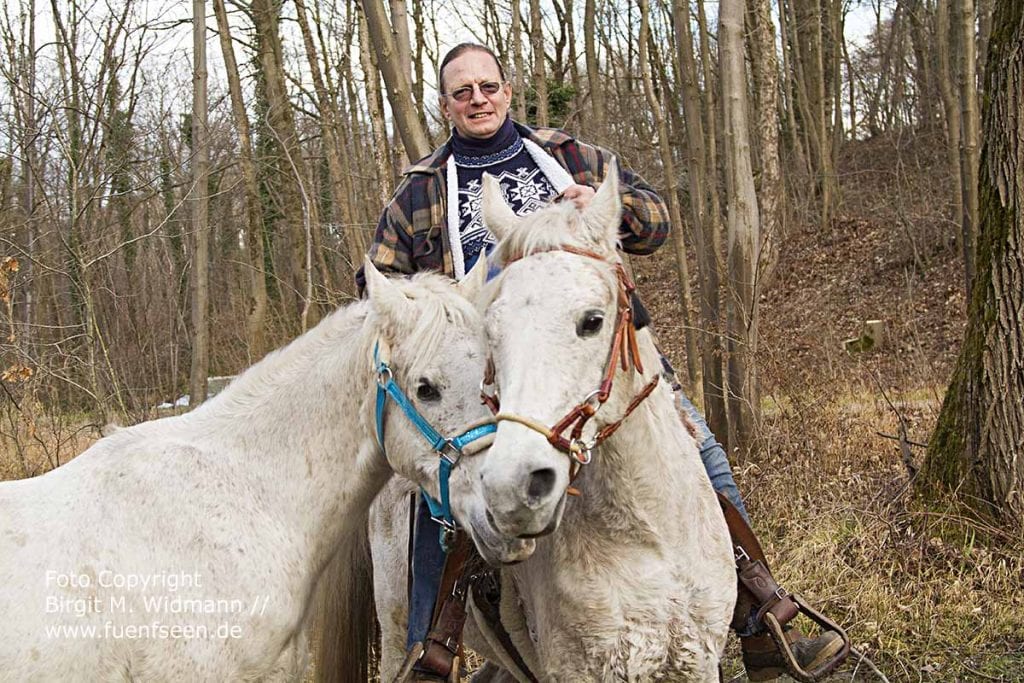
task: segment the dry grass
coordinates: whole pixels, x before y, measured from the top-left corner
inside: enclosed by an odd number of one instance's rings
[[[875,433],[897,434],[897,417],[881,397],[835,394],[814,396],[811,411],[778,411],[763,424],[767,447],[757,462],[738,467],[737,478],[779,580],[846,627],[857,649],[867,655],[893,681],[1024,680],[1024,542],[997,529],[974,522],[951,506],[943,512],[928,508],[916,498],[896,443]],[[935,402],[914,400],[897,405],[919,435],[928,435],[939,405]],[[851,664],[835,680],[852,680],[855,669]],[[856,673],[856,680],[875,679],[863,665]],[[738,674],[742,668],[734,658],[727,673]]]

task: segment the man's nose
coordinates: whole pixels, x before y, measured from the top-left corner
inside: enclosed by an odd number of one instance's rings
[[[472,93],[471,102],[474,104],[485,104],[488,100],[488,99],[478,84],[473,84],[472,89]]]

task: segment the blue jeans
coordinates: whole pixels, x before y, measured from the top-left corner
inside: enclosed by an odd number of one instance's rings
[[[723,448],[712,433],[705,420],[696,408],[682,392],[677,390],[681,407],[686,412],[697,428],[697,438],[700,445],[700,455],[706,471],[714,489],[729,499],[749,524],[749,519],[744,503],[735,482],[727,456]]]
[[[407,633],[407,651],[414,643],[423,641],[429,631],[435,602],[445,561],[445,554],[439,543],[440,525],[431,519],[428,508],[420,493],[417,498],[417,516],[414,527],[412,570],[412,589],[409,598],[409,617]],[[746,510],[733,476],[725,451],[711,432],[702,415],[681,391],[677,391],[681,406],[697,427],[701,458],[714,489],[726,496],[749,522]]]

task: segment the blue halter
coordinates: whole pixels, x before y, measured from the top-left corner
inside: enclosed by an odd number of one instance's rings
[[[447,438],[438,433],[419,413],[394,380],[392,372],[386,360],[379,359],[379,341],[374,347],[373,359],[377,380],[376,409],[376,427],[378,442],[384,451],[384,412],[387,396],[391,398],[428,442],[439,457],[438,482],[441,500],[434,499],[421,487],[424,498],[428,505],[432,518],[447,529],[454,530],[456,525],[450,509],[449,480],[452,469],[457,465],[463,454],[463,447],[497,430],[496,424],[490,423],[470,428],[458,436]]]

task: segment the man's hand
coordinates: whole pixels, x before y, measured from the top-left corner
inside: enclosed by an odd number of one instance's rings
[[[573,184],[568,187],[562,194],[563,199],[568,200],[573,202],[577,209],[582,210],[586,209],[589,204],[596,193],[594,188],[585,185]]]

